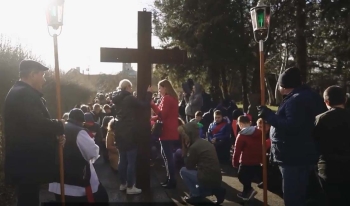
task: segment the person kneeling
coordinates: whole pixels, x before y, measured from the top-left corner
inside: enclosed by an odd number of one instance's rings
[[[181,177],[186,185],[190,191],[190,196],[185,198],[186,202],[190,204],[195,204],[203,201],[203,199],[207,196],[215,195],[217,199],[216,203],[220,204],[224,201],[226,190],[221,187],[222,178],[220,164],[216,152],[215,148],[212,144],[207,141],[200,138],[199,133],[198,126],[196,122],[190,122],[178,128],[180,135],[184,139],[186,146],[184,151],[186,155],[184,159],[185,167],[181,167],[180,173]]]
[[[66,143],[64,149],[64,177],[65,201],[68,203],[75,203],[80,202],[84,203],[103,202],[107,204],[109,200],[108,195],[105,189],[99,181],[93,163],[99,156],[99,148],[94,141],[89,135],[83,125],[85,120],[83,111],[79,109],[72,109],[69,114],[69,118],[65,124],[65,128]],[[58,203],[61,199],[60,183],[58,181],[49,184],[49,191],[55,194],[56,200]]]

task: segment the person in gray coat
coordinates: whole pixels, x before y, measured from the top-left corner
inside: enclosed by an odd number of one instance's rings
[[[201,107],[203,106],[202,89],[203,90],[201,85],[197,83],[193,86],[192,94],[191,95],[187,100],[185,97],[186,105],[185,111],[186,117],[186,121],[188,122],[195,117],[195,113],[198,111],[201,111]]]

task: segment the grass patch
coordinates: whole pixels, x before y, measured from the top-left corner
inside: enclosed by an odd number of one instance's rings
[[[269,108],[273,111],[277,111],[278,107],[279,106],[271,106],[267,105],[268,109]],[[242,108],[241,109],[243,108],[243,104],[237,104],[238,108]]]

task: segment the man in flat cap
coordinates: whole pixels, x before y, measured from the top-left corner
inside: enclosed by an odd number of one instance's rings
[[[46,107],[46,102],[41,92],[43,84],[45,83],[45,72],[49,69],[38,62],[31,60],[23,60],[19,66],[19,72],[20,80],[16,82],[7,95],[5,101],[3,110],[4,116],[4,132],[6,140],[5,143],[6,148],[5,153],[5,183],[16,185],[17,199],[17,206],[35,206],[39,205],[39,198],[40,184],[51,183],[58,174],[57,153],[58,144],[64,145],[65,142],[63,121],[50,118],[49,112]]]
[[[323,101],[322,97],[302,82],[300,71],[297,67],[291,67],[281,74],[278,80],[279,91],[285,97],[280,105],[276,114],[264,105],[258,108],[260,117],[264,119],[267,123],[271,125],[270,136],[272,144],[271,149],[271,156],[273,161],[277,163],[281,172],[283,180],[283,193],[285,206],[304,206],[306,202],[306,192],[309,181],[309,176],[316,164],[319,156],[317,152],[315,143],[312,137],[314,127],[315,117],[327,110],[326,106]]]

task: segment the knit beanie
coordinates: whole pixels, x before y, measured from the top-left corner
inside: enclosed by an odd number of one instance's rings
[[[281,87],[289,89],[298,87],[302,85],[300,70],[296,67],[291,67],[284,71],[279,77],[278,82]]]
[[[81,123],[85,122],[84,114],[82,110],[77,108],[75,108],[71,110],[68,117],[70,121],[71,120],[78,122],[82,122]]]

